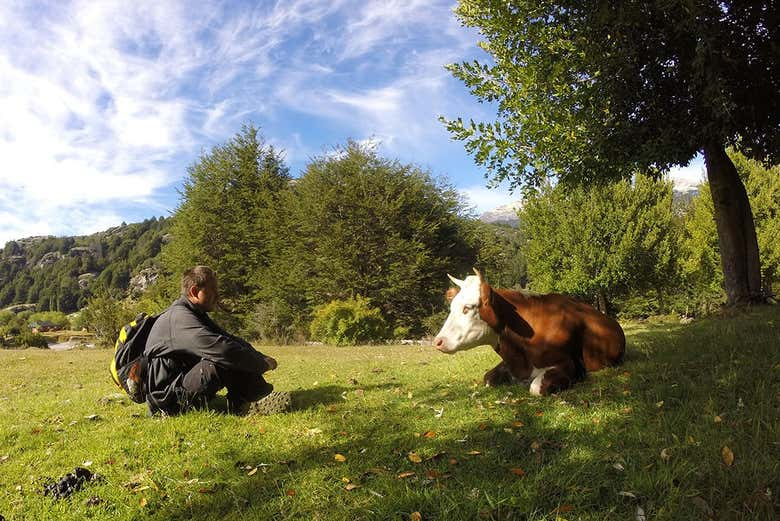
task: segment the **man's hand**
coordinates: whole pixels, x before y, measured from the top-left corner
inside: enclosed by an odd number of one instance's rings
[[[269,356],[265,356],[265,360],[268,365],[268,370],[274,370],[276,369],[278,365],[277,361],[273,358]]]

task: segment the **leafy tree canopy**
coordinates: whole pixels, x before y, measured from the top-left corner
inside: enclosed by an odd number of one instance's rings
[[[507,178],[515,185],[538,185],[544,176],[552,172],[565,180],[588,181],[596,178],[622,178],[638,170],[665,170],[675,164],[686,164],[708,140],[736,147],[755,159],[776,161],[780,152],[780,107],[778,103],[780,80],[777,75],[778,12],[775,1],[613,2],[528,0],[524,1],[461,0],[456,12],[462,23],[478,28],[485,40],[480,44],[493,61],[449,65],[451,72],[465,83],[477,98],[496,104],[496,122],[464,123],[462,119],[445,120],[448,130],[499,180]]]
[[[599,185],[588,188],[545,185],[538,195],[528,199],[520,214],[521,227],[526,242],[524,250],[527,259],[530,287],[538,292],[558,291],[578,295],[597,302],[602,311],[607,311],[608,300],[638,291],[667,289],[675,281],[676,237],[672,205],[671,182],[657,181],[638,175],[634,182],[624,181],[609,185]]]

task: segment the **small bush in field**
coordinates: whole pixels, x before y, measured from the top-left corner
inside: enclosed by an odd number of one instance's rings
[[[370,306],[369,300],[358,295],[355,299],[336,300],[316,308],[314,312],[314,319],[310,327],[312,339],[335,345],[352,345],[382,340],[386,332],[386,325],[379,309]]]
[[[46,339],[42,334],[24,332],[20,335],[14,338],[14,340],[17,345],[25,347],[48,348],[48,344]]]
[[[135,310],[129,308],[128,304],[105,293],[91,298],[86,308],[81,311],[80,319],[84,327],[95,334],[97,343],[104,346],[112,346],[122,326],[129,322],[136,316]]]

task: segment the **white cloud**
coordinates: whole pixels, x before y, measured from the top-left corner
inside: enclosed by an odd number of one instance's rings
[[[351,0],[299,0],[238,6],[221,2],[167,2],[135,4],[116,0],[77,0],[71,3],[0,3],[0,18],[6,21],[0,40],[0,152],[5,164],[0,173],[0,242],[32,234],[79,234],[127,221],[128,211],[117,206],[124,203],[161,214],[160,200],[168,198],[199,151],[230,138],[247,120],[260,124],[272,144],[285,148],[287,158],[301,161],[349,138],[381,140],[383,151],[417,163],[434,163],[450,138],[436,120],[437,114],[460,113],[471,99],[443,68],[443,64],[463,58],[474,45],[473,34],[457,25],[448,4],[419,0],[365,1]],[[446,173],[436,163],[434,173]]]

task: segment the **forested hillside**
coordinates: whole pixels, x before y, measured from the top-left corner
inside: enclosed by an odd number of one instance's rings
[[[160,272],[159,255],[170,226],[170,218],[151,218],[140,223],[126,224],[87,236],[69,237],[32,237],[7,242],[0,256],[0,308],[16,304],[35,304],[36,311],[60,311],[68,313],[83,307],[98,288],[116,296],[123,296],[128,293],[142,293]]]

